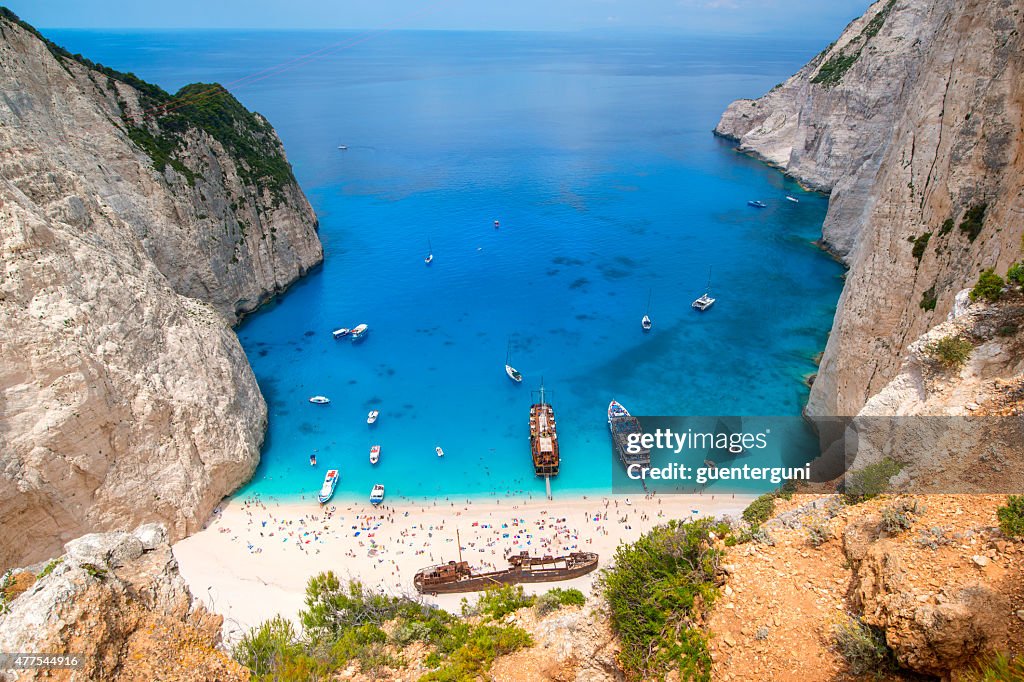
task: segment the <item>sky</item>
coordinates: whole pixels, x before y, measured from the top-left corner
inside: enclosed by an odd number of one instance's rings
[[[688,33],[730,35],[795,35],[833,39],[848,22],[865,11],[870,0],[176,0],[167,3],[141,0],[0,0],[20,17],[39,28],[195,28],[364,29],[375,28],[477,30],[578,30],[607,28],[668,30]]]

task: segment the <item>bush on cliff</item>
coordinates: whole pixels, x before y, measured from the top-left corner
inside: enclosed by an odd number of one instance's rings
[[[997,508],[997,517],[999,521],[1000,528],[1005,535],[1012,537],[1024,537],[1024,495],[1018,496],[1010,495],[1005,506]]]
[[[776,493],[766,493],[755,499],[742,513],[742,518],[754,526],[761,525],[773,516],[775,509],[775,505]]]
[[[612,568],[604,569],[598,580],[599,587],[607,601],[611,625],[621,642],[619,660],[629,679],[661,679],[674,670],[682,680],[710,680],[711,661],[706,634],[701,627],[704,617],[717,595],[715,579],[724,552],[713,544],[712,531],[722,538],[728,531],[728,526],[709,519],[690,522],[671,521],[668,525],[656,527],[631,545],[619,545],[614,555]]]
[[[961,336],[946,336],[938,340],[927,344],[924,349],[925,353],[936,362],[947,369],[958,371],[966,364],[973,350],[973,344],[967,339]]]
[[[1007,281],[1015,284],[1024,286],[1024,263],[1013,263],[1007,271]]]
[[[975,301],[980,299],[990,302],[997,302],[1001,296],[1003,287],[1005,286],[1004,280],[995,272],[993,267],[985,270],[981,273],[977,282],[971,290],[969,294],[970,300]]]

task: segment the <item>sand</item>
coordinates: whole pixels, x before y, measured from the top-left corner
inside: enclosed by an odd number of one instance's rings
[[[526,592],[539,593],[556,586],[577,588],[588,595],[601,567],[608,566],[618,543],[635,541],[642,533],[673,518],[686,519],[739,514],[751,500],[752,496],[712,495],[655,495],[651,496],[591,496],[552,501],[508,499],[416,502],[405,500],[375,508],[368,503],[337,500],[322,508],[315,502],[280,502],[251,497],[226,500],[216,511],[203,530],[173,545],[181,572],[196,597],[225,618],[224,636],[231,642],[253,626],[277,614],[294,619],[303,606],[305,585],[309,577],[327,570],[391,594],[416,595],[412,582],[416,570],[457,558],[456,529],[461,539],[462,557],[476,569],[506,568],[505,555],[525,550],[536,556],[582,550],[600,554],[599,571],[570,581],[524,585]],[[425,596],[424,600],[458,613],[462,595]]]

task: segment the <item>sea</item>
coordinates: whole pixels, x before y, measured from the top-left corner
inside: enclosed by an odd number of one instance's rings
[[[236,328],[269,407],[269,425],[260,466],[239,493],[285,500],[315,496],[328,467],[340,470],[337,498],[365,499],[374,483],[384,483],[389,499],[539,498],[546,485],[533,474],[528,437],[528,411],[542,385],[556,416],[563,465],[551,488],[554,498],[607,493],[615,466],[605,415],[613,398],[638,415],[751,415],[796,419],[809,396],[806,382],[826,341],[842,285],[843,268],[816,246],[828,202],[711,134],[721,112],[734,98],[759,96],[795,71],[824,46],[818,39],[706,38],[655,32],[181,31],[48,30],[46,35],[68,49],[174,90],[189,82],[219,82],[276,126],[300,184],[319,216],[325,263]],[[334,340],[332,329],[369,324],[363,341]],[[716,304],[703,314],[689,306],[710,284]],[[505,375],[506,357],[525,377],[518,385]],[[380,464],[369,464],[368,450],[381,445]],[[654,322],[650,334],[640,328],[646,311]],[[330,405],[309,404],[312,395],[329,396]],[[370,409],[381,411],[375,426],[365,423]]]

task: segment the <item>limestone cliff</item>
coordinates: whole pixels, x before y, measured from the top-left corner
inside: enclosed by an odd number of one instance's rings
[[[856,415],[867,399],[894,378],[908,345],[945,318],[957,292],[971,285],[983,268],[994,267],[1001,272],[1021,256],[1024,209],[1024,156],[1021,121],[1024,110],[1024,3],[1020,0],[880,0],[844,31],[841,37],[790,79],[758,100],[741,100],[729,106],[715,132],[739,141],[739,149],[763,158],[813,188],[832,192],[822,241],[851,267],[808,407],[809,413]]]
[[[145,82],[67,54],[5,10],[0,12],[0,452],[0,567],[52,556],[65,541],[90,531],[162,520],[175,539],[200,526],[218,501],[250,476],[258,461],[267,409],[230,324],[322,260],[314,213],[295,182],[276,134],[264,119],[247,111],[219,86],[188,86],[175,98]]]
[[[0,680],[50,679],[130,681],[161,680],[219,680],[223,682],[249,680],[250,672],[219,650],[221,617],[207,612],[201,604],[193,604],[193,597],[178,571],[164,528],[159,525],[142,526],[132,533],[121,531],[87,535],[68,543],[62,556],[42,566],[15,572],[4,591],[5,608],[0,616],[0,650],[7,652],[60,652],[81,656],[82,668],[58,671],[40,670],[0,671]]]

